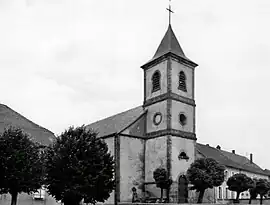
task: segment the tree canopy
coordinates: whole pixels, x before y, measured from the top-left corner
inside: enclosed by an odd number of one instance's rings
[[[260,204],[262,204],[263,198],[266,194],[267,195],[270,189],[270,182],[266,179],[254,179],[255,183],[256,183],[255,192],[260,195]]]
[[[60,135],[56,140],[54,144],[47,149],[46,154],[46,182],[49,193],[54,196],[57,200],[61,200],[66,205],[70,204],[75,205],[79,204],[82,199],[88,203],[104,202],[105,200],[109,198],[110,194],[114,188],[114,160],[108,150],[107,144],[101,139],[97,137],[97,133],[90,129],[86,129],[85,125],[77,128],[71,127]]]
[[[249,177],[246,175],[242,173],[238,173],[228,178],[227,185],[229,190],[237,192],[236,201],[239,202],[238,200],[239,200],[240,193],[248,190],[249,189],[254,187],[255,185],[254,181]]]
[[[166,169],[159,167],[161,168],[157,168],[153,173],[153,177],[156,183],[156,186],[161,189],[161,201],[163,197],[163,189],[169,189],[172,183],[172,179],[170,177],[169,179],[169,174]]]
[[[218,186],[219,186],[223,183],[224,179],[224,170],[225,170],[224,166],[220,165],[217,161],[211,158],[202,158],[195,160],[187,171],[187,175],[189,182],[193,185],[191,189],[195,190],[198,192],[200,192],[198,200],[198,203],[202,203],[203,196],[206,189],[211,188]]]
[[[12,197],[11,204],[14,205],[17,203],[17,195],[22,192],[29,193],[36,191],[41,187],[43,179],[43,161],[41,160],[40,151],[41,145],[30,138],[30,136],[22,131],[21,129],[13,127],[8,127],[0,137],[0,193],[10,193]]]

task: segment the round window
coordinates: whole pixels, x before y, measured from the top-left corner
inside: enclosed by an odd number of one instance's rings
[[[179,120],[181,125],[185,125],[187,122],[187,118],[182,112],[179,116]]]
[[[162,116],[161,113],[156,113],[153,118],[153,121],[155,125],[159,125],[160,124],[162,120]]]

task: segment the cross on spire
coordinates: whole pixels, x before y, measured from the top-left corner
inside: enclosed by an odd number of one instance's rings
[[[171,0],[169,0],[169,8],[165,8],[168,10],[169,14],[169,26],[171,23],[171,13],[175,13],[171,10]]]

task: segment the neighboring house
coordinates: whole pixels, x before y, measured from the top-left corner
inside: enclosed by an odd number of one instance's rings
[[[223,184],[215,189],[215,191],[213,194],[213,199],[218,200],[235,199],[237,193],[232,191],[228,190],[226,183],[229,177],[237,173],[243,173],[252,178],[259,178],[268,179],[269,173],[268,174],[253,161],[253,156],[251,153],[249,159],[236,153],[233,149],[231,153],[221,149],[219,145],[215,148],[210,146],[197,143],[196,146],[196,158],[205,157],[212,158],[214,159],[226,167],[225,174],[225,180]],[[249,192],[247,191],[240,194],[240,199],[249,199]]]
[[[52,143],[55,138],[55,137],[54,133],[53,133],[47,129],[36,124],[23,116],[7,106],[2,104],[0,104],[0,133],[3,133],[5,128],[12,126],[20,128],[25,132],[35,138],[35,140],[43,145],[48,145]]]
[[[3,133],[5,128],[12,126],[20,128],[26,133],[32,137],[38,142],[45,146],[50,144],[56,139],[55,135],[51,131],[36,124],[15,111],[7,106],[0,103],[0,133]],[[57,204],[53,198],[47,194],[44,188],[43,188],[34,193],[30,195],[23,193],[18,196],[18,204],[22,205],[37,204],[48,204],[53,205]],[[3,205],[10,204],[11,198],[9,194],[0,195],[0,204]]]
[[[266,169],[264,171],[266,175],[267,175],[269,180],[270,180],[270,170]]]

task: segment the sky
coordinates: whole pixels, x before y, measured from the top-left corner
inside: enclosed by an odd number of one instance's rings
[[[90,123],[143,104],[143,70],[139,67],[152,58],[168,26],[167,0],[113,0],[0,0],[0,67],[1,71],[0,90],[1,95],[0,103],[7,105],[24,116],[58,135],[70,126],[78,126]],[[264,168],[270,169],[270,161],[268,155],[270,140],[269,128],[270,96],[268,89],[270,85],[270,31],[269,27],[270,11],[270,0],[264,0],[225,0],[172,0],[172,27],[187,57],[199,65],[195,71],[196,131],[198,142],[207,143],[215,147],[219,145],[223,149],[247,156],[252,152],[254,161]]]

